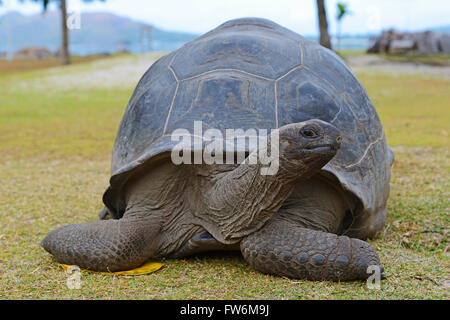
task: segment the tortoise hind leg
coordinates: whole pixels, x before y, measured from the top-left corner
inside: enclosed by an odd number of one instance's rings
[[[367,272],[367,268],[372,265],[379,266],[380,261],[376,252],[368,243],[358,239],[354,239],[325,232],[307,229],[288,221],[272,218],[264,227],[257,232],[244,238],[241,243],[241,251],[246,261],[257,270],[264,273],[300,279],[337,281],[366,279],[370,276]]]
[[[40,242],[43,248],[54,256],[58,262],[96,271],[115,271],[131,269],[137,267],[146,261],[154,253],[155,241],[158,231],[154,224],[141,219],[131,219],[123,218],[118,220],[106,220],[89,223],[77,224],[65,226],[51,232]]]

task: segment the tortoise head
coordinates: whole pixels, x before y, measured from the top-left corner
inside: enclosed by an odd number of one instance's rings
[[[331,124],[318,119],[315,119],[302,122],[290,124],[280,127],[280,155],[290,162],[294,162],[301,161],[303,165],[310,169],[319,169],[331,160],[335,156],[341,145],[342,141],[342,137],[339,130]]]

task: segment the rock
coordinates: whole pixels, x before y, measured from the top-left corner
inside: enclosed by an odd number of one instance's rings
[[[416,50],[418,54],[435,54],[439,53],[439,45],[438,47],[439,39],[439,35],[433,32],[428,31],[424,31],[426,32],[415,33],[413,37],[416,43],[417,49],[418,50]]]
[[[393,40],[390,42],[389,49],[389,53],[406,53],[406,52],[414,50],[416,44],[414,40],[410,39],[406,39],[404,40]]]
[[[367,51],[369,53],[402,53],[413,52],[418,54],[427,55],[442,53],[450,53],[450,35],[430,31],[416,32],[415,33],[399,32],[393,29],[385,30],[377,37],[373,39],[371,44]]]
[[[47,49],[46,48],[34,47],[26,47],[14,53],[14,57],[13,55],[14,60],[27,59],[33,59],[37,60],[42,59],[46,59],[52,57],[52,53]]]
[[[450,54],[450,34],[444,34],[440,37],[439,42],[439,48],[441,52],[448,54]]]

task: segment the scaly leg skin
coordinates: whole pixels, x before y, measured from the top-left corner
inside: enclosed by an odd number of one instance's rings
[[[89,223],[77,224],[65,226],[51,232],[40,242],[45,250],[55,256],[56,260],[60,263],[72,265],[78,265],[79,267],[96,271],[107,271],[111,272],[132,269],[141,265],[150,257],[154,250],[154,239],[156,231],[152,223],[148,223],[143,219],[138,220],[122,218],[118,220],[108,220]]]
[[[271,219],[265,226],[258,231],[244,238],[241,243],[241,251],[246,261],[254,268],[263,273],[289,277],[299,279],[340,281],[365,280],[371,275],[367,273],[368,266],[373,265],[379,266],[380,261],[373,247],[364,241],[319,231],[303,228],[298,225],[279,219]],[[380,267],[382,273],[384,268]]]

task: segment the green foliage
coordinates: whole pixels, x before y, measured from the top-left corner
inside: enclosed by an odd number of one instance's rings
[[[340,20],[347,14],[348,14],[347,5],[348,4],[342,3],[337,3],[338,14],[337,15],[337,19]]]
[[[347,4],[339,2],[337,4],[337,13],[338,11],[336,18],[337,18],[338,26],[337,36],[338,40],[338,44],[337,46],[339,51],[340,47],[341,29],[341,25],[343,17],[351,13],[348,9],[347,6]]]
[[[47,8],[50,2],[50,0],[27,0],[29,1],[38,3],[42,3],[43,10],[45,11]],[[25,0],[19,0],[19,2],[23,3],[27,1]],[[56,2],[60,0],[54,0],[51,2]]]
[[[48,7],[51,2],[56,3],[60,2],[62,0],[19,0],[19,2],[25,3],[23,2],[29,1],[37,3],[42,3],[43,10],[46,11]],[[103,2],[107,0],[81,0],[84,2],[90,2],[99,1]]]

